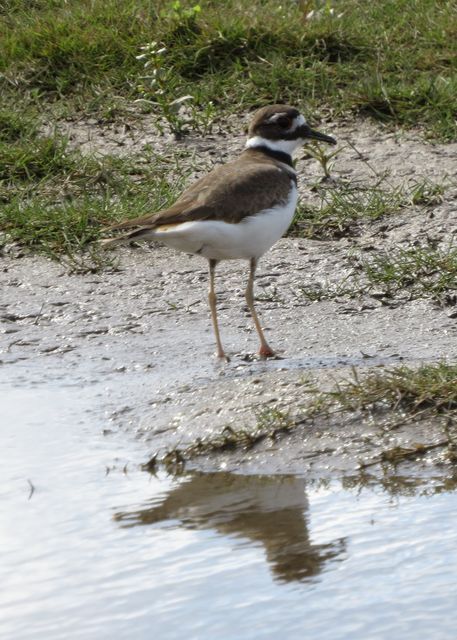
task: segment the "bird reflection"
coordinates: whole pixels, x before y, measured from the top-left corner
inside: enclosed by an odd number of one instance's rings
[[[125,526],[148,525],[171,520],[179,520],[184,527],[191,529],[212,529],[221,534],[248,539],[257,544],[262,544],[274,578],[281,582],[303,581],[311,579],[321,572],[328,561],[338,558],[345,550],[346,546],[344,538],[325,544],[311,544],[307,523],[308,500],[306,496],[304,480],[294,476],[247,476],[221,473],[195,473],[188,475],[173,487],[161,504],[154,504],[135,511],[117,513],[114,517]]]

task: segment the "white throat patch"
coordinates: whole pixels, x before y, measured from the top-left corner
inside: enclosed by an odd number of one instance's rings
[[[300,138],[293,140],[272,140],[264,138],[261,136],[253,136],[246,141],[246,148],[265,147],[274,151],[278,151],[292,155],[293,152],[303,144],[304,140]]]

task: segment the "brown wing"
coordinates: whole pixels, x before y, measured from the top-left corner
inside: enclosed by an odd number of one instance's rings
[[[174,205],[164,210],[129,220],[113,225],[110,229],[125,229],[135,227],[146,229],[152,229],[162,225],[171,225],[191,221],[213,219],[235,223],[263,209],[269,208],[286,201],[289,195],[291,175],[279,165],[267,157],[264,162],[259,163],[258,158],[254,163],[248,154],[245,160],[242,156],[236,161],[218,167],[186,189]]]

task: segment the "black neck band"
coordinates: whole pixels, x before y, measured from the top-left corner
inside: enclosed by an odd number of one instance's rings
[[[270,157],[271,157],[293,168],[294,166],[291,155],[285,152],[270,149],[269,147],[263,145],[259,146],[249,147],[254,150],[259,151]]]

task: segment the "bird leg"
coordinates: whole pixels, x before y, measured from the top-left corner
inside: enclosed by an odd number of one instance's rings
[[[253,290],[256,267],[257,267],[257,258],[251,258],[250,263],[250,270],[249,277],[245,294],[246,301],[250,311],[258,334],[260,339],[260,345],[259,354],[263,357],[270,357],[275,355],[275,353],[268,344],[263,333],[262,329],[254,304],[254,297]]]
[[[209,259],[209,276],[210,276],[208,300],[211,312],[212,321],[217,345],[217,357],[226,359],[228,361],[227,357],[222,346],[218,324],[216,302],[216,296],[214,288],[215,275],[215,271],[217,263],[217,260],[213,259]]]

